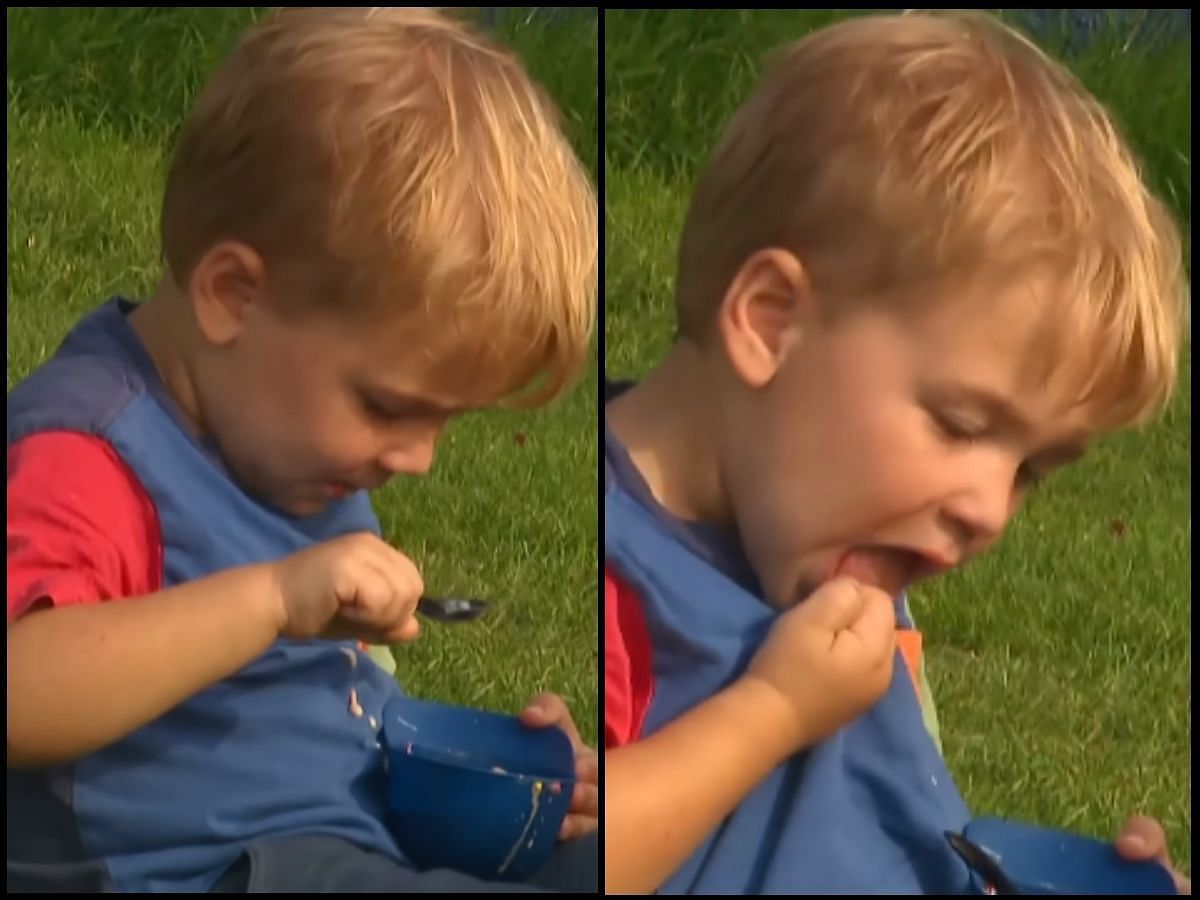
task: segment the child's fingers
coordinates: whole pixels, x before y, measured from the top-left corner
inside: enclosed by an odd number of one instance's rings
[[[420,624],[417,617],[413,616],[405,620],[401,624],[390,629],[386,633],[383,643],[392,644],[408,643],[413,641],[418,637],[420,630]]]
[[[572,814],[589,817],[594,819],[598,817],[598,786],[593,783],[576,783],[573,793],[570,809]]]
[[[564,701],[554,693],[543,693],[534,698],[520,714],[521,721],[528,726],[538,728],[556,725],[565,731],[577,751],[588,749],[582,740]]]
[[[1117,842],[1118,852],[1127,859],[1137,861],[1154,859],[1169,864],[1166,836],[1162,826],[1154,819],[1144,816],[1134,816],[1126,823]]]
[[[579,752],[576,759],[576,777],[578,781],[593,784],[598,783],[598,776],[599,758],[597,753],[589,748]]]
[[[864,602],[864,593],[860,584],[853,579],[846,577],[839,577],[823,584],[817,590],[795,609],[795,614],[835,634],[851,627],[858,619],[862,611]]]
[[[567,816],[559,833],[559,841],[566,841],[574,840],[598,829],[598,818],[575,815]]]
[[[1131,861],[1155,860],[1167,866],[1175,880],[1177,889],[1180,894],[1191,895],[1191,880],[1175,869],[1171,863],[1165,831],[1157,820],[1144,816],[1134,816],[1126,824],[1116,842],[1117,851],[1123,857]]]
[[[862,589],[862,607],[856,621],[847,629],[855,634],[868,649],[874,651],[876,655],[890,659],[894,650],[896,625],[895,610],[892,600],[881,591],[870,587]]]

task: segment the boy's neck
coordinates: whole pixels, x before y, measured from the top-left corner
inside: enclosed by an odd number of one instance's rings
[[[186,342],[191,338],[192,330],[188,320],[187,299],[178,292],[169,276],[164,276],[149,299],[142,302],[128,317],[129,324],[140,340],[154,364],[167,392],[177,404],[197,437],[202,433],[199,405],[191,375],[187,363]]]
[[[670,513],[681,520],[723,524],[730,518],[719,470],[714,392],[709,384],[711,373],[698,347],[687,341],[680,341],[648,376],[606,405],[606,424],[626,450],[656,500]]]

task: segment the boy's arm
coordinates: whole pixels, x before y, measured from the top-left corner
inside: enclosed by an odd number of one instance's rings
[[[779,696],[752,679],[743,679],[649,737],[640,740],[642,724],[652,698],[651,649],[636,592],[610,571],[605,572],[605,741],[604,794],[606,891],[621,893],[653,892],[672,874],[753,788],[795,749],[794,739],[775,723],[787,720],[787,712],[778,708]]]
[[[655,891],[763,779],[795,750],[795,740],[776,724],[787,720],[788,712],[779,708],[779,695],[750,678],[744,678],[647,738],[606,752],[604,761],[605,891],[612,893],[647,893]]]
[[[146,596],[110,603],[79,605],[31,611],[8,628],[8,766],[13,767],[46,766],[75,759],[110,744],[171,710],[184,700],[237,671],[265,651],[277,636],[276,602],[271,601],[272,578],[264,566],[226,572]]]
[[[606,697],[605,820],[606,848],[606,889],[613,892],[644,892],[656,890],[765,776],[799,749],[821,742],[878,702],[891,684],[896,651],[896,620],[893,600],[885,592],[845,577],[828,580],[801,603],[778,616],[743,676],[724,690],[640,741],[639,737],[652,690],[652,649],[636,594],[606,572]],[[641,652],[630,652],[626,637],[642,632]],[[616,697],[615,716],[610,718],[609,693]],[[649,692],[634,688],[649,681]]]
[[[159,547],[147,500],[134,478],[105,443],[83,435],[43,434],[21,442],[8,449],[8,766],[43,766],[76,758],[119,739],[166,712],[190,696],[238,670],[266,649],[278,634],[278,602],[272,598],[273,581],[265,566],[234,570],[165,591],[158,591]]]

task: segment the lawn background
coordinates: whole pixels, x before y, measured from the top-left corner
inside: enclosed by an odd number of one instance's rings
[[[8,387],[46,359],[78,317],[115,293],[145,297],[158,279],[157,210],[170,142],[200,85],[244,28],[263,8],[9,8],[5,16],[8,28]],[[386,536],[418,562],[431,593],[478,595],[495,601],[493,616],[458,629],[429,624],[421,641],[396,652],[399,678],[414,695],[514,712],[538,690],[555,690],[567,699],[585,737],[594,743],[598,730],[597,501],[596,360],[595,352],[577,391],[545,413],[480,415],[451,425],[430,479],[397,481],[374,498]],[[513,12],[499,15],[494,28],[522,54],[563,110],[570,137],[594,174],[597,162],[598,63],[597,16],[530,17]]]
[[[1190,867],[1190,625],[1190,346],[1174,404],[1163,422],[1104,444],[1081,466],[1054,478],[1033,497],[997,552],[972,567],[915,591],[913,612],[923,630],[948,760],[971,807],[979,814],[1008,816],[1110,838],[1129,813],[1144,810],[1165,822],[1177,863]],[[762,51],[853,12],[848,10],[672,12],[607,10],[605,14],[605,371],[611,377],[638,377],[669,345],[673,329],[672,288],[676,242],[689,189],[727,117],[752,85]],[[1047,49],[1066,54],[1085,82],[1114,110],[1145,160],[1151,181],[1173,206],[1190,237],[1190,32],[1144,17],[1075,19],[1037,10]]]

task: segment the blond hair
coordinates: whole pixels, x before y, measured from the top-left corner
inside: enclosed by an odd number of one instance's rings
[[[910,14],[853,18],[814,33],[778,53],[756,91],[735,114],[699,183],[686,220],[680,252],[679,311],[681,335],[701,339],[738,268],[757,250],[782,246],[800,257],[816,292],[845,300],[918,295],[934,283],[992,275],[1017,279],[1050,273],[1057,305],[1047,315],[1055,324],[1043,362],[1070,373],[1079,398],[1102,430],[1144,421],[1164,408],[1174,388],[1187,303],[1180,237],[1168,211],[1146,188],[1130,151],[1106,111],[1068,71],[1018,34],[984,13]],[[1063,353],[1066,338],[1086,352]]]
[[[179,138],[168,176],[161,223],[164,258],[177,284],[185,286],[202,256],[220,240],[238,240],[252,245],[276,271],[302,265],[305,300],[352,309],[383,303],[430,326],[426,354],[454,355],[501,378],[503,400],[532,406],[556,396],[576,377],[587,355],[595,317],[598,219],[591,180],[561,132],[553,105],[513,56],[470,28],[433,10],[404,8],[289,8],[269,16],[248,31],[203,91]]]

